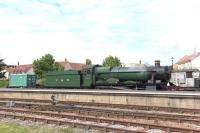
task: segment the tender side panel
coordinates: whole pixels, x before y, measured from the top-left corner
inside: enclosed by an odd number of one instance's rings
[[[79,88],[81,83],[79,82],[81,82],[80,77],[80,75],[78,71],[60,71],[58,72],[51,72],[47,74],[45,86],[47,87],[66,88],[73,87],[77,87]]]

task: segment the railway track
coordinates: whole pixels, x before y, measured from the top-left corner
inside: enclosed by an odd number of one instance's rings
[[[21,109],[13,108],[14,109],[8,108],[0,108],[0,117],[3,118],[8,118],[24,120],[28,120],[35,121],[44,122],[48,124],[67,125],[69,126],[82,128],[89,129],[96,129],[107,132],[110,131],[114,132],[137,133],[142,133],[146,132],[151,129],[158,129],[162,130],[166,132],[174,132],[193,133],[199,133],[200,129],[185,128],[172,126],[158,125],[159,124],[146,123],[136,122],[124,120],[120,120],[108,118],[100,118],[92,116],[84,115],[78,115],[66,113],[62,113],[46,111],[34,111],[25,109]],[[113,124],[112,125],[118,124],[128,127],[126,128],[116,128],[108,126],[104,126],[100,124],[103,123]],[[65,118],[75,120],[81,120],[93,122],[95,122],[98,124],[87,124],[83,122],[66,121],[64,120]],[[134,126],[138,126],[143,128],[143,130],[139,131],[132,130],[127,128]],[[48,116],[47,118],[43,117],[41,119],[41,116]],[[9,113],[4,113],[6,112],[11,112]]]
[[[136,110],[153,111],[161,111],[173,113],[181,113],[196,114],[200,114],[200,109],[194,109],[178,108],[161,107],[149,106],[132,105],[115,104],[98,103],[79,102],[67,101],[59,101],[60,104],[69,105],[73,105],[88,106],[97,107],[110,108],[123,109]],[[22,102],[39,103],[52,103],[52,101],[50,100],[44,100],[28,99],[20,99],[4,98],[0,98],[0,105],[6,101],[18,101]]]
[[[16,107],[37,110],[51,111],[58,112],[67,112],[72,113],[89,115],[98,116],[111,117],[115,118],[132,119],[137,119],[156,120],[172,121],[182,123],[188,122],[187,123],[199,124],[200,122],[200,117],[199,115],[189,114],[181,114],[175,113],[163,112],[155,111],[157,112],[138,110],[133,110],[109,108],[96,107],[86,106],[79,106],[74,105],[72,106],[60,105],[54,106],[47,104],[43,104],[25,103],[24,102],[20,103],[16,102]],[[1,102],[1,106],[3,106],[2,104]]]
[[[190,110],[191,112],[187,109],[187,111],[179,109],[180,112],[176,113],[171,113],[176,111],[172,109],[163,110],[163,107],[160,111],[157,107],[149,109],[142,105],[142,109],[126,106],[118,108],[119,105],[114,106],[109,106],[101,104],[89,103],[90,104],[85,103],[65,102],[58,102],[61,103],[55,106],[50,104],[51,101],[34,100],[27,102],[21,102],[18,98],[15,103],[17,108],[8,109],[0,107],[0,111],[15,113],[20,113],[20,110],[24,113],[30,114],[41,115],[52,117],[65,118],[76,120],[83,120],[93,122],[102,122],[107,123],[111,125],[115,124],[119,124],[125,126],[141,126],[146,130],[137,132],[145,132],[150,129],[159,129],[168,132],[176,132],[193,133],[200,132],[200,128],[196,128],[200,123],[200,116],[198,112],[200,110]],[[86,125],[78,123],[69,123],[67,124],[62,122],[56,122],[61,125],[66,125],[74,127],[80,127],[80,124],[83,128],[90,129],[95,129],[107,131],[120,132],[133,132],[126,129],[127,131],[121,129],[110,127],[105,127],[97,125]],[[187,126],[177,127],[173,127],[165,125],[160,125],[160,121],[172,122],[180,124],[193,124],[193,126],[188,125],[191,128],[181,128]],[[17,116],[13,113],[12,117],[7,114],[9,118],[10,117],[23,119],[27,120],[29,119],[34,120],[34,118],[27,117]],[[148,121],[152,120],[154,122],[148,123],[138,122],[132,120],[137,120],[142,119]],[[9,101],[4,100],[0,102],[0,106],[5,106]],[[56,124],[55,120],[47,120],[47,123],[52,123]],[[182,112],[190,114],[177,114]],[[4,115],[0,113],[1,118]],[[16,109],[18,108],[24,108],[26,109]],[[39,119],[34,121],[39,121],[42,119]],[[12,101],[14,99],[8,99]],[[49,113],[46,111],[52,111]]]
[[[92,108],[86,109],[82,109],[78,108],[80,109],[68,109],[64,112],[67,112],[79,114],[90,115],[97,116],[101,116],[113,118],[130,119],[142,119],[149,120],[166,121],[182,123],[185,123],[200,124],[200,116],[183,115],[179,114],[165,114],[156,112],[154,113],[145,112],[131,111],[123,111],[117,110],[119,111],[114,110],[98,109],[90,109]]]
[[[109,127],[110,126],[106,126],[91,124],[84,123],[82,122],[78,122],[66,121],[53,118],[41,118],[41,116],[36,117],[34,116],[18,115],[12,114],[0,113],[0,117],[2,118],[6,118],[17,119],[25,121],[42,122],[46,123],[47,124],[55,124],[59,126],[63,125],[64,126],[68,126],[76,128],[90,129],[99,130],[105,132],[117,132],[122,133],[120,132],[125,133],[123,132],[128,133],[145,133],[142,131],[136,131],[125,129]]]

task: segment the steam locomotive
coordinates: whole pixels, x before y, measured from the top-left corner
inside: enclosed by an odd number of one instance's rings
[[[104,67],[97,65],[85,66],[82,70],[78,71],[74,70],[62,71],[57,71],[49,72],[46,77],[45,87],[52,88],[96,88],[104,86],[105,87],[111,86],[114,87],[121,86],[131,88],[140,88],[166,89],[167,83],[169,80],[169,71],[168,67],[164,66],[160,66],[160,62],[161,61],[157,60],[155,62],[155,66],[145,67],[147,66],[125,67]]]
[[[80,70],[53,71],[47,73],[44,86],[46,88],[100,88],[98,87],[110,88],[108,87],[116,88],[120,87],[136,89],[148,89],[165,90],[169,81],[170,74],[169,69],[167,66],[160,66],[160,62],[161,61],[157,60],[155,62],[155,66],[149,66],[149,67],[142,65],[137,66],[133,67],[103,67],[99,65],[94,65],[86,66]],[[9,87],[19,87],[26,88],[31,87],[29,88],[39,87],[36,83],[36,76],[34,75],[20,74],[14,74],[16,75],[11,75],[9,82]]]

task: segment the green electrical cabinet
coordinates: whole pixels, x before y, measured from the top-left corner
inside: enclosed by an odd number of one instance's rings
[[[9,87],[15,87],[22,88],[35,87],[36,83],[36,75],[30,74],[11,74],[9,80]]]
[[[81,82],[80,72],[78,71],[72,70],[68,70],[70,71],[56,71],[48,72],[48,75],[47,73],[46,78],[45,87],[54,88],[52,87],[59,88],[71,88],[69,87],[73,88],[75,87],[80,88]]]

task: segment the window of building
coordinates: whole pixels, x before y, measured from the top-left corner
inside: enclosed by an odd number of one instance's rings
[[[186,72],[186,78],[192,78],[192,72]]]

